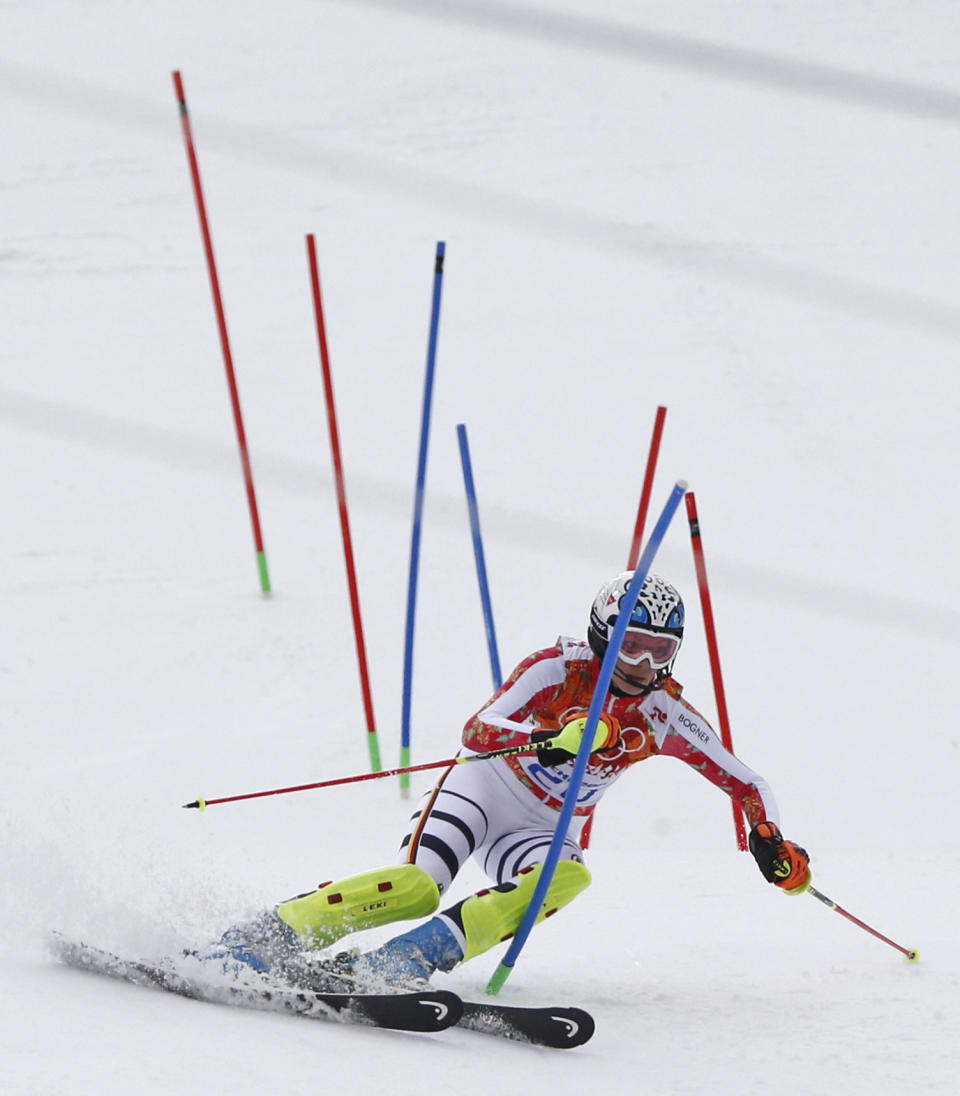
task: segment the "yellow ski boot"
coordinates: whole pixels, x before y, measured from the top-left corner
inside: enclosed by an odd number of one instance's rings
[[[306,948],[325,948],[349,933],[398,921],[419,918],[434,913],[439,903],[439,890],[436,883],[426,871],[412,863],[381,868],[325,884],[318,889],[280,904],[276,911],[278,917],[295,932]]]

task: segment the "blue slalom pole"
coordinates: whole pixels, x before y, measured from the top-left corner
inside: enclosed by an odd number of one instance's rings
[[[607,695],[624,636],[641,588],[670,523],[687,489],[686,481],[677,481],[636,567],[635,572],[622,601],[617,621],[602,661],[597,683],[589,709],[582,741],[576,757],[573,773],[566,791],[554,835],[534,892],[522,922],[507,952],[486,987],[487,994],[497,994],[504,984],[538,917],[557,866],[586,769],[595,732]]]
[[[457,433],[466,492],[481,601],[489,654],[495,691],[503,684],[497,646],[480,529],[478,508],[465,424],[457,424]]]
[[[410,740],[410,726],[414,625],[425,478],[436,352],[439,323],[445,243],[439,240],[436,249],[431,321],[427,356],[413,520],[406,620],[402,693],[400,768],[409,767],[411,755]],[[400,777],[401,796],[409,796],[410,773],[403,773]]]

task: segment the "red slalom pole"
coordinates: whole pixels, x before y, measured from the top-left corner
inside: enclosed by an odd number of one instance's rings
[[[726,703],[707,576],[695,500],[693,492],[688,492],[685,497],[692,546],[704,621],[722,740],[725,747],[729,752],[733,752],[732,740]],[[739,804],[731,799],[738,847],[742,852],[748,848],[743,815]]]
[[[648,457],[645,476],[638,508],[633,539],[628,559],[627,570],[634,570],[638,560],[645,521],[654,479],[660,444],[667,407],[659,406],[657,410]]]
[[[264,595],[270,595],[271,589],[254,488],[252,472],[247,446],[221,294],[199,172],[181,74],[178,69],[172,75],[180,111],[182,128],[196,202],[210,280],[222,352],[224,360],[253,532],[261,590]]]
[[[657,410],[638,509],[633,539],[628,559],[627,570],[635,570],[637,563],[653,484],[666,411],[666,407],[660,405]],[[584,825],[579,839],[582,849],[588,848],[592,834],[593,814],[591,814]]]
[[[492,759],[492,758],[535,753],[537,748],[527,744],[479,754],[460,756],[443,760],[318,782],[258,792],[211,799],[200,798],[182,807],[203,810],[208,806],[212,805],[322,788],[389,777],[409,773]],[[537,745],[549,747],[552,743],[548,741]]]
[[[306,238],[312,291],[316,321],[329,431],[345,560],[367,730],[367,737],[371,766],[374,773],[380,771],[381,763],[379,745],[375,723],[351,537],[349,523],[331,371],[325,328],[319,275],[314,235],[308,234]]]
[[[807,890],[810,894],[829,907],[849,920],[856,925],[902,953],[908,961],[915,962],[919,960],[919,952],[914,948],[907,948],[895,942],[871,927],[841,907],[832,899],[821,893],[810,885]]]

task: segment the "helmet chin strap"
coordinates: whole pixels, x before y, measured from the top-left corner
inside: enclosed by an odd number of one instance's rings
[[[656,672],[652,681],[645,685],[641,686],[639,690],[635,692],[627,692],[616,686],[612,681],[608,691],[619,698],[641,698],[646,696],[660,688],[661,684],[665,677],[669,676],[670,670],[670,666]]]
[[[648,685],[643,687],[637,692],[628,692],[624,691],[612,683],[608,691],[617,698],[624,698],[637,699],[645,697],[655,690],[659,687],[658,682],[654,681]]]

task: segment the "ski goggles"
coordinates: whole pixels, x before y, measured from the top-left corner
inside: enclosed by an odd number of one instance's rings
[[[638,665],[645,661],[654,669],[665,669],[674,658],[680,646],[680,640],[677,636],[665,633],[653,633],[629,627],[625,633],[619,653],[619,659],[631,665]]]

